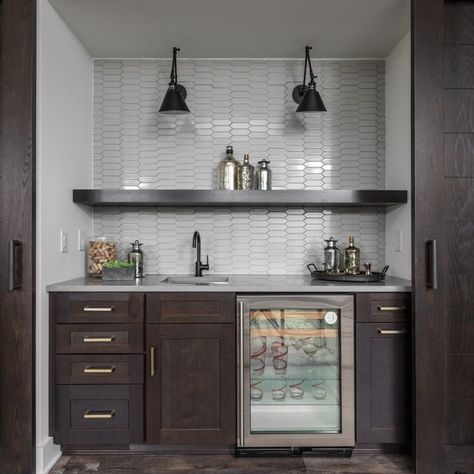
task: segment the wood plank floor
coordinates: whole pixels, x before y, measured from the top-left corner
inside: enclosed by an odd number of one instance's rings
[[[229,474],[252,473],[290,474],[303,473],[326,474],[414,474],[410,458],[403,455],[355,455],[351,458],[317,458],[313,457],[273,458],[236,458],[231,455],[190,455],[186,456],[172,455],[119,455],[83,455],[63,456],[53,468],[50,474],[82,474],[87,473],[126,474],[187,473],[191,472],[204,473],[224,473]]]

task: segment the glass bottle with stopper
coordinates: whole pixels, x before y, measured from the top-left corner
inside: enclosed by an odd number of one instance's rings
[[[243,190],[252,190],[254,186],[254,166],[250,164],[249,159],[249,154],[244,155],[243,163],[239,165],[238,180],[238,189]]]
[[[233,153],[233,146],[226,146],[226,157],[219,163],[218,168],[218,190],[234,190],[238,189],[239,162],[234,158]]]
[[[346,273],[355,275],[360,273],[360,249],[355,246],[354,241],[354,237],[350,235],[349,240],[349,246],[345,250],[345,269]]]
[[[129,263],[133,263],[135,271],[135,278],[144,278],[144,255],[141,249],[142,243],[139,242],[139,240],[135,240],[135,242],[131,243],[133,249],[129,252],[128,257]]]
[[[342,262],[342,255],[340,249],[336,246],[337,242],[332,236],[327,240],[325,240],[326,244],[324,251],[324,269],[327,273],[336,274],[340,273],[343,267]]]

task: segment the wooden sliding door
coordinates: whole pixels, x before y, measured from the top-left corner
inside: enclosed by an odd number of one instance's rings
[[[413,0],[413,97],[414,101],[413,132],[414,158],[413,165],[413,243],[414,307],[416,418],[416,474],[474,474],[474,1]]]
[[[36,0],[2,0],[0,6],[0,175],[0,394],[0,473],[11,474],[20,473],[29,474],[34,472],[34,253],[34,221],[35,199],[34,193],[35,137],[35,51],[36,37],[35,18]]]

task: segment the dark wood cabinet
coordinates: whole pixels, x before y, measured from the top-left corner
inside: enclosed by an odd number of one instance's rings
[[[410,332],[409,327],[410,295],[405,293],[386,293],[374,294],[357,294],[356,303],[356,437],[358,446],[380,444],[408,444],[410,436],[410,393],[411,389],[410,360]]]
[[[236,419],[235,324],[182,324],[148,324],[146,337],[148,352],[147,372],[146,435],[147,443],[167,445],[218,445],[235,443],[235,425]]]
[[[230,445],[236,442],[236,372],[235,297],[234,293],[190,292],[186,293],[156,293],[147,295],[146,318],[147,373],[146,378],[146,440],[149,444],[172,445]]]
[[[403,444],[408,441],[408,430],[410,421],[409,412],[409,392],[411,383],[408,370],[409,364],[409,346],[408,329],[406,323],[359,323],[356,327],[356,353],[357,389],[356,393],[357,413],[356,419],[358,443],[398,443]]]

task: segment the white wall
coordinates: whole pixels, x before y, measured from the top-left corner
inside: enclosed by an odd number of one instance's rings
[[[388,209],[386,217],[386,241],[387,262],[390,266],[390,274],[404,278],[411,278],[411,212],[410,199],[411,177],[411,85],[410,32],[408,32],[395,47],[388,56],[386,62],[386,189],[406,189],[409,193],[409,202],[405,205]],[[396,251],[396,235],[400,230],[402,235],[401,250]]]
[[[54,445],[48,434],[48,296],[44,289],[46,285],[57,281],[84,275],[85,253],[77,251],[77,231],[82,228],[90,236],[92,225],[91,212],[72,203],[72,188],[92,187],[92,62],[88,53],[51,6],[47,0],[38,0],[37,115],[37,296],[36,309],[37,315],[36,338],[37,349],[36,368],[36,433],[37,473],[47,472],[60,454],[59,447]],[[61,229],[69,231],[69,253],[59,254],[59,233]]]

